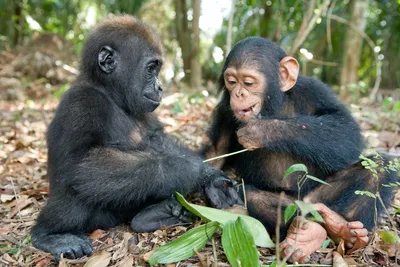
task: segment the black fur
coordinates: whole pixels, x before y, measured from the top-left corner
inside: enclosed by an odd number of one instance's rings
[[[300,76],[293,88],[284,93],[279,88],[279,61],[286,56],[284,51],[271,41],[258,37],[249,37],[237,43],[229,54],[224,65],[219,82],[222,97],[213,114],[213,120],[208,133],[211,142],[204,147],[203,153],[219,150],[221,140],[229,140],[223,149],[215,154],[230,153],[244,148],[238,143],[236,132],[245,125],[235,118],[229,102],[230,96],[225,87],[223,74],[228,67],[252,67],[264,74],[267,82],[262,109],[257,119],[277,122],[274,128],[258,129],[264,132],[263,147],[253,151],[239,154],[226,158],[222,166],[223,169],[233,168],[249,187],[249,193],[255,189],[276,193],[284,190],[287,196],[297,198],[297,186],[295,177],[287,183],[283,183],[282,179],[287,168],[296,163],[303,163],[309,168],[309,174],[333,183],[337,182],[345,187],[345,191],[336,194],[334,186],[329,193],[314,200],[326,204],[349,220],[361,220],[368,229],[373,228],[373,200],[367,197],[355,195],[354,190],[377,190],[370,185],[377,183],[369,172],[360,165],[359,156],[364,148],[359,126],[346,108],[335,96],[331,89],[325,84],[310,77]],[[274,232],[276,221],[276,210],[278,195],[269,195],[264,201],[261,193],[259,198],[249,202],[249,214],[260,219],[268,229],[270,233]],[[315,190],[323,194],[318,183],[309,180],[302,189],[301,194],[304,198]],[[386,206],[390,205],[392,190],[388,188],[381,188],[380,192]],[[353,216],[347,216],[347,208],[360,199],[361,203]],[[396,179],[396,173],[385,173],[379,183],[387,183]],[[270,140],[271,136],[275,136],[274,142]],[[379,212],[383,209],[378,205]]]
[[[111,18],[100,24],[87,39],[82,55],[81,74],[71,88],[63,97],[48,130],[48,174],[50,185],[50,194],[46,205],[41,212],[32,231],[32,242],[36,247],[55,254],[58,259],[62,253],[69,258],[75,258],[90,254],[92,250],[91,242],[85,234],[99,228],[106,229],[124,222],[130,222],[136,213],[153,204],[150,214],[140,215],[132,225],[138,231],[147,231],[154,230],[164,224],[169,225],[187,221],[180,205],[171,197],[176,191],[185,195],[206,187],[212,189],[213,199],[221,196],[224,202],[229,196],[223,185],[217,182],[225,179],[222,172],[204,164],[199,156],[180,145],[165,134],[162,126],[152,111],[157,107],[161,99],[162,91],[157,77],[162,64],[161,51],[158,38],[149,27],[129,16]],[[148,221],[151,217],[155,222]]]

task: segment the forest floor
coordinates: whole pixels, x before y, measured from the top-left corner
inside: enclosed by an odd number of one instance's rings
[[[95,250],[95,255],[74,260],[63,260],[58,264],[53,260],[52,256],[36,249],[32,246],[29,232],[40,210],[44,205],[49,192],[46,169],[47,153],[45,135],[49,123],[52,119],[61,94],[65,86],[53,87],[39,79],[21,87],[21,92],[2,89],[0,81],[0,152],[0,266],[75,266],[147,266],[147,261],[152,252],[160,246],[169,242],[182,234],[192,227],[177,226],[159,230],[152,233],[133,233],[126,224],[109,230],[99,229],[90,234]],[[176,93],[165,97],[161,106],[156,110],[167,132],[174,135],[185,144],[192,148],[198,148],[202,142],[212,111],[216,103],[215,97],[205,97],[200,94],[189,95]],[[400,157],[399,114],[383,110],[379,106],[351,105],[349,107],[360,124],[368,147],[387,152],[396,157]],[[382,232],[392,231],[399,235],[400,217],[397,213],[400,209],[400,195],[396,193],[389,211],[395,225],[390,225],[388,216],[384,217],[378,230],[371,234],[371,242],[368,246],[344,258],[349,265],[360,266],[395,266],[396,254],[399,248],[398,244],[391,244],[383,241]],[[211,242],[195,256],[177,264],[170,264],[166,266],[212,266],[214,261]],[[331,264],[332,251],[340,251],[340,247],[331,246],[313,254],[311,263],[318,264],[322,263]],[[275,250],[259,248],[261,264],[271,264],[275,258]],[[216,237],[217,266],[230,266],[223,252],[220,239]],[[203,200],[194,196],[193,200],[200,204]],[[372,207],[366,207],[372,211]]]

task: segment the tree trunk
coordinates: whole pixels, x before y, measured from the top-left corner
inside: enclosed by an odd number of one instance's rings
[[[201,87],[201,79],[202,73],[201,75],[200,52],[200,31],[199,22],[201,10],[201,0],[193,0],[193,9],[192,32],[192,41],[191,46],[192,44],[191,57],[191,86],[195,91],[199,91]]]
[[[228,55],[231,49],[232,45],[232,29],[233,21],[235,10],[236,4],[236,0],[230,0],[232,1],[230,14],[229,15],[228,26],[227,33],[226,46],[225,57]]]
[[[272,21],[271,19],[272,17],[273,8],[272,4],[268,5],[266,0],[265,3],[264,2],[263,7],[264,13],[260,19],[259,26],[260,24],[260,36],[265,38],[269,38],[270,37],[269,26]]]
[[[183,68],[185,76],[184,81],[191,81],[191,51],[190,38],[188,25],[187,14],[187,8],[185,0],[175,0],[175,8],[176,16],[175,14],[176,24],[176,31],[178,42],[182,52]]]
[[[13,46],[17,46],[20,42],[22,40],[23,22],[24,22],[23,18],[22,9],[23,5],[23,1],[15,1],[14,4],[14,19],[13,17],[14,23],[14,29],[13,42]]]
[[[354,84],[358,82],[358,69],[360,62],[360,57],[363,40],[362,36],[353,30],[349,27],[347,30],[344,46],[344,54],[340,79],[340,83],[342,87],[346,87],[350,84]],[[366,13],[368,5],[368,1],[362,0],[350,0],[350,24],[354,25],[360,32],[364,32],[366,24]],[[341,96],[344,97],[346,96],[346,92],[342,90]]]

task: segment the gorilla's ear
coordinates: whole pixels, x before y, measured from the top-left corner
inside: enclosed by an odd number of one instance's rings
[[[116,51],[112,48],[108,46],[103,46],[101,50],[98,55],[98,64],[101,70],[106,73],[108,74],[113,72],[116,68],[117,64]]]

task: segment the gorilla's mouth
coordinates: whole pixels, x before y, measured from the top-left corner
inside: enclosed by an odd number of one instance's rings
[[[144,96],[148,101],[154,104],[158,104],[156,105],[160,104],[161,100],[161,98],[160,98],[157,100],[154,99],[147,96]]]

